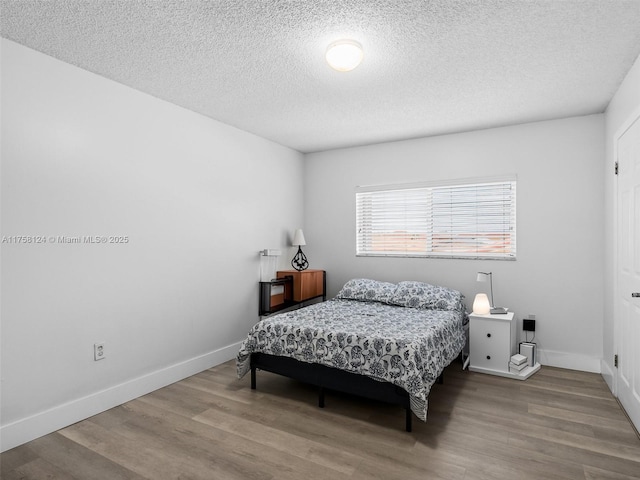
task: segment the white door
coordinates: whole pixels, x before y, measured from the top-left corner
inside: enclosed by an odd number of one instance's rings
[[[618,179],[617,228],[618,247],[617,264],[617,331],[617,351],[618,355],[617,386],[618,397],[636,427],[640,430],[640,116],[617,138],[617,158],[619,169]]]

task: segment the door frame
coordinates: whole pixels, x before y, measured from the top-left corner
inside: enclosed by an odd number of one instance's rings
[[[618,236],[619,232],[619,197],[618,176],[614,175],[613,222],[613,248],[614,252],[613,257],[613,271],[614,275],[613,284],[613,354],[616,355],[621,341],[621,334],[620,307],[618,302],[619,294],[618,268],[619,256],[619,240]],[[638,106],[626,119],[618,129],[613,136],[613,154],[614,166],[618,159],[618,146],[619,140],[633,125],[636,121],[640,121],[640,106]],[[612,372],[612,393],[618,399],[618,370],[613,363],[613,359],[609,358]],[[609,362],[604,362],[609,366]]]

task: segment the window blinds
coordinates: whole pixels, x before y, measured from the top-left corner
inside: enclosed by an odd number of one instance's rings
[[[416,184],[400,186],[359,187],[356,192],[357,256],[412,256],[474,258],[516,258],[516,181],[513,176],[507,179],[463,182],[452,184]]]

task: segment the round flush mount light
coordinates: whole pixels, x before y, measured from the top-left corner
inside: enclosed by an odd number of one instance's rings
[[[340,40],[330,44],[327,49],[326,54],[326,59],[329,65],[334,69],[341,72],[345,72],[353,70],[363,61],[364,55],[362,47],[359,43],[353,40]]]

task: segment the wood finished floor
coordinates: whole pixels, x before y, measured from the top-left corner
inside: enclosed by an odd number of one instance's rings
[[[316,389],[266,372],[258,372],[258,391],[249,390],[249,375],[238,381],[233,360],[204,372],[1,454],[0,477],[4,480],[27,479],[221,479],[349,479],[520,480],[537,479],[640,479],[640,440],[599,375],[546,367],[525,382],[461,370],[457,361],[445,371],[445,384],[434,386],[431,394],[427,424],[414,418],[414,432],[404,432],[404,412],[398,407],[328,392],[325,410],[316,407]]]

